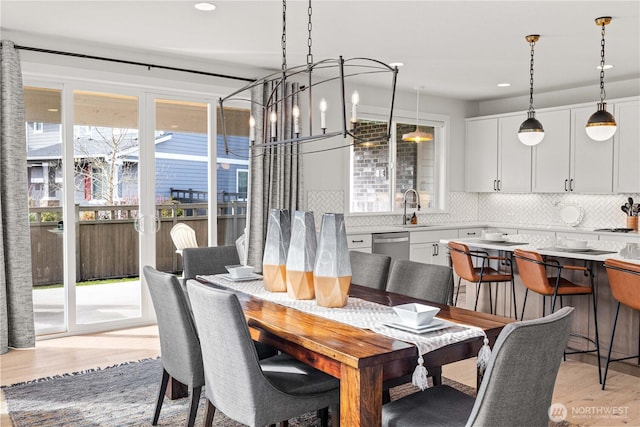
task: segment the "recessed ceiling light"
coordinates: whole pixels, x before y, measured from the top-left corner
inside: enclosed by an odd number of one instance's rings
[[[603,68],[604,68],[604,70],[610,69],[614,67],[613,65],[609,64],[605,64]],[[599,70],[601,69],[601,66],[599,65],[595,68]]]
[[[398,67],[398,68],[403,66],[405,64],[401,62],[392,62],[388,64],[391,67]]]
[[[203,11],[211,11],[215,9],[216,7],[214,4],[206,2],[200,2],[202,3],[197,3],[193,6],[198,10]]]
[[[496,85],[499,87],[508,87],[512,85],[509,83],[500,83]]]

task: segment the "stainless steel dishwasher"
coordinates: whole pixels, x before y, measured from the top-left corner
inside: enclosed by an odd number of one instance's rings
[[[387,255],[391,257],[393,262],[394,260],[399,259],[409,260],[410,251],[409,232],[390,232],[386,233],[372,233],[372,253]]]

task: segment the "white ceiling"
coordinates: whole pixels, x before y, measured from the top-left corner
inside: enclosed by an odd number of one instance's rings
[[[612,16],[613,20],[606,30],[606,61],[615,67],[605,72],[605,82],[640,78],[640,1],[359,1],[314,0],[312,4],[313,41],[312,50],[315,60],[339,57],[370,57],[386,62],[404,62],[398,76],[398,87],[411,90],[420,86],[425,93],[467,100],[485,100],[528,94],[530,50],[524,36],[536,33],[542,36],[535,49],[535,91],[539,93],[594,84],[594,97],[598,94],[600,47],[600,30],[593,20],[600,16]],[[95,0],[59,1],[1,0],[0,23],[3,31],[32,35],[45,41],[57,38],[78,39],[83,45],[92,44],[114,48],[112,57],[118,57],[117,48],[139,49],[157,56],[191,57],[214,64],[218,62],[281,69],[282,1],[211,0],[218,8],[212,12],[200,12],[193,8],[194,1],[99,1]],[[307,51],[307,0],[288,0],[287,5],[287,61],[290,66],[305,63]],[[510,82],[510,88],[498,88],[497,83]],[[76,53],[93,54],[84,50]]]

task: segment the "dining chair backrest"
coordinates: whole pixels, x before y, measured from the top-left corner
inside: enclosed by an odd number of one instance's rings
[[[187,300],[177,277],[171,274],[158,271],[150,266],[144,266],[143,272],[150,293],[157,319],[160,341],[162,365],[169,374],[180,382],[195,387],[204,385],[204,375],[202,357],[198,336]]]
[[[293,376],[290,383],[299,382],[305,386],[297,385],[300,398],[274,386],[264,374],[252,341],[244,313],[236,294],[228,290],[213,288],[194,281],[189,281],[187,287],[192,299],[193,312],[200,336],[207,386],[207,397],[211,404],[230,418],[249,426],[260,426],[273,423],[274,416],[281,421],[308,411],[309,403],[315,409],[320,409],[332,404],[327,398],[328,394],[321,389],[307,389],[315,382],[308,376],[309,372],[304,372],[285,361],[289,367],[279,373],[276,364],[272,364],[273,375],[279,375],[283,378]],[[336,401],[338,400],[338,384],[336,380],[334,392]],[[283,360],[282,355],[271,358]],[[317,406],[313,406],[314,402],[320,402]]]
[[[520,277],[524,286],[532,291],[545,295],[553,294],[554,289],[549,283],[544,261],[541,255],[537,252],[515,249],[514,253]]]
[[[170,232],[171,237],[174,244],[176,248],[176,253],[182,253],[183,249],[188,248],[194,247],[198,247],[198,245],[195,230],[189,226],[183,223],[176,223],[172,228]]]
[[[574,307],[565,307],[552,314],[542,318],[508,324],[500,334],[493,348],[491,357],[471,413],[466,426],[546,426],[549,421],[548,410],[550,406],[557,374],[569,336]]]
[[[391,257],[386,255],[366,253],[353,250],[349,252],[352,272],[351,283],[380,290],[385,290],[387,283],[391,261]]]
[[[614,298],[621,303],[636,310],[640,310],[640,265],[635,263],[610,258],[605,260],[605,265],[611,291]]]
[[[448,245],[452,265],[455,272],[458,276],[467,281],[476,282],[475,271],[471,255],[468,246],[462,243],[456,242],[449,242]]]
[[[447,304],[450,293],[453,288],[453,280],[452,269],[447,266],[423,263],[407,260],[397,260],[393,263],[386,289],[388,291],[422,299],[440,304]]]
[[[227,273],[225,266],[230,265],[236,265],[240,263],[237,251],[235,246],[217,246],[213,247],[185,248],[182,253],[183,259],[183,276],[185,280],[194,278],[198,275],[210,275]]]

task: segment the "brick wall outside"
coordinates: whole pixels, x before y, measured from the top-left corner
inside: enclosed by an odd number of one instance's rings
[[[352,192],[351,197],[351,212],[390,211],[389,201],[389,145],[385,140],[382,144],[378,141],[372,144],[361,144],[354,147]],[[396,181],[394,195],[394,204],[396,208],[402,208],[402,197],[405,190],[412,188],[417,189],[421,195],[421,206],[425,208],[429,207],[430,196],[434,189],[434,141],[419,143],[402,141],[402,135],[416,130],[414,124],[397,124],[396,159]],[[386,132],[386,123],[370,121],[359,121],[356,134],[359,138],[368,139],[384,139]],[[420,127],[420,130],[433,133],[434,129],[429,127]],[[409,201],[414,201],[412,196]]]
[[[388,141],[376,142],[371,145],[365,143],[353,147],[353,175],[351,204],[352,212],[390,211],[389,201],[388,203],[389,183],[388,171],[389,147]],[[383,122],[363,121],[358,122],[356,134],[359,138],[374,139],[384,139],[387,131],[387,125]]]

